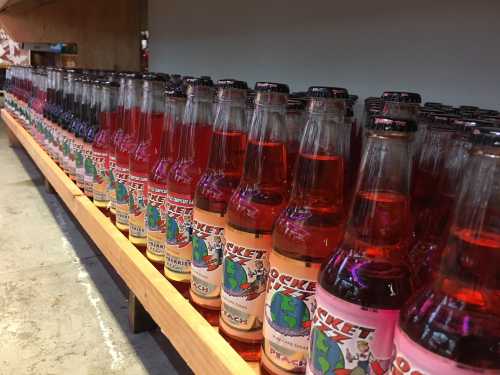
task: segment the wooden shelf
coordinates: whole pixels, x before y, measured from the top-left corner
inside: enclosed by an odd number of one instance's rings
[[[15,118],[2,108],[1,116],[8,128],[26,150],[45,177],[100,250],[148,312],[192,370],[197,374],[224,375],[228,374],[249,375],[259,374],[258,363],[246,363],[219,334],[162,275],[94,205],[45,152]]]

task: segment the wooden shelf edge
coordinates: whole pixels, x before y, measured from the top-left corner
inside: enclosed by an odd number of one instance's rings
[[[44,151],[18,121],[3,108],[0,115],[12,133],[13,133],[72,213],[130,289],[139,299],[145,308],[192,370],[197,374],[206,374],[227,375],[231,374],[254,375],[259,373],[258,364],[245,362],[205,319],[178,292],[95,206]]]

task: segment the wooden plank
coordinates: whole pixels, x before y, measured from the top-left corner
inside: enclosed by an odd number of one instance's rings
[[[94,205],[59,168],[20,124],[3,109],[1,115],[7,125],[23,146],[58,194],[107,259],[115,269],[187,363],[196,374],[208,374],[227,375],[232,374],[255,375],[257,364],[247,364],[216,331],[163,276]]]

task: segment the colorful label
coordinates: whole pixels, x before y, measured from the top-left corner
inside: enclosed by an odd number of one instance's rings
[[[194,208],[193,215],[192,259],[191,272],[191,289],[196,302],[199,298],[204,300],[203,304],[217,307],[220,306],[220,296],[222,272],[222,264],[224,245],[224,232],[225,220],[224,216],[219,213],[214,213],[198,208]]]
[[[148,180],[147,176],[139,176],[130,174],[128,180],[129,204],[129,236],[137,238],[146,238],[146,223],[145,218],[147,199],[147,186]]]
[[[84,191],[86,195],[92,197],[93,193],[93,184],[95,172],[95,167],[93,163],[92,154],[92,145],[88,143],[84,143],[83,146],[84,168]]]
[[[165,252],[167,213],[167,204],[168,192],[166,188],[149,182],[148,191],[147,222],[147,257],[152,260],[159,263],[164,263]]]
[[[75,154],[75,138],[74,134],[70,133],[70,135],[68,138],[69,149],[68,158],[68,163],[67,161],[69,175],[74,179],[76,175]]]
[[[85,173],[84,166],[83,143],[84,142],[80,139],[75,139],[74,145],[75,163],[76,181],[78,186],[83,187],[84,185],[84,177]]]
[[[399,310],[380,310],[364,308],[337,298],[318,286],[316,295],[317,305],[313,320],[313,327],[311,333],[309,355],[306,373],[315,375],[326,374],[333,375],[342,370],[347,371],[351,374],[369,374],[380,375],[388,373],[393,353],[393,344],[394,330],[399,314]]]
[[[317,280],[321,265],[317,263],[308,263],[284,257],[273,250],[270,256],[270,268],[264,312],[264,325],[263,330],[264,340],[264,363],[269,361],[283,371],[284,374],[291,372],[305,372],[309,346],[309,342],[312,320],[316,307],[315,293]]]
[[[69,160],[69,152],[70,148],[69,139],[69,132],[65,130],[64,132],[63,130],[62,143],[62,161],[63,169],[65,172],[69,172],[69,166],[68,168]]]
[[[116,157],[112,155],[109,155],[109,168],[108,191],[108,196],[110,203],[110,207],[109,205],[110,210],[113,214],[115,213],[116,201],[116,192],[115,173],[116,161]]]
[[[108,177],[107,172],[108,168],[107,157],[107,153],[99,152],[94,150],[92,155],[94,167],[93,188],[93,196],[94,202],[97,206],[102,207],[107,207],[108,199],[107,190],[108,192]]]
[[[129,171],[128,167],[121,167],[116,164],[115,170],[116,202],[115,206],[116,214],[116,222],[118,227],[122,226],[122,230],[126,228],[128,229],[129,221],[129,203],[128,180]]]
[[[500,374],[499,370],[487,370],[476,368],[471,368],[447,358],[438,355],[422,347],[413,341],[398,327],[396,327],[394,338],[395,351],[396,353],[392,362],[390,371],[390,375],[435,375],[442,374],[465,375],[476,375],[480,374],[487,375]]]
[[[192,244],[191,240],[192,226],[193,200],[191,196],[169,192],[167,203],[167,227],[165,251],[165,275],[172,280],[183,282],[189,282],[190,278],[190,274],[192,253]]]
[[[237,230],[228,225],[225,228],[225,245],[223,259],[223,274],[221,298],[222,299],[221,314],[222,322],[228,326],[223,329],[229,331],[228,327],[236,332],[229,332],[237,336],[242,336],[249,340],[262,340],[262,333],[263,317],[266,287],[269,269],[269,255],[272,245],[272,239],[270,234],[257,234]]]

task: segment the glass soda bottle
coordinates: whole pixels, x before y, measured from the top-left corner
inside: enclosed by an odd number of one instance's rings
[[[147,239],[146,256],[161,273],[164,269],[166,236],[167,226],[167,211],[168,191],[167,180],[170,169],[177,159],[179,153],[180,135],[180,131],[186,103],[186,95],[184,87],[178,85],[169,87],[165,92],[165,109],[163,127],[161,138],[160,153],[158,159],[150,172],[148,187],[147,230]]]
[[[115,129],[111,132],[109,154],[109,177],[108,194],[110,202],[109,207],[109,215],[111,220],[115,225],[116,221],[116,182],[115,178],[116,156],[116,147],[123,135],[124,111],[125,98],[126,76],[126,72],[120,72],[118,75],[118,80],[119,88],[118,90],[117,107],[116,111],[117,115]]]
[[[68,163],[69,175],[72,181],[76,181],[76,145],[75,147],[76,139],[76,135],[78,127],[81,122],[80,118],[81,118],[82,89],[83,85],[81,76],[76,76],[74,82],[74,92],[73,101],[71,109],[72,114],[70,123],[69,128],[69,136],[68,141],[70,145],[69,148]]]
[[[453,374],[459,375],[500,373],[500,283],[499,279],[500,247],[500,134],[499,128],[476,128],[473,132],[473,146],[460,186],[449,235],[437,277],[429,284],[413,296],[402,311],[395,337],[396,355],[392,365],[392,374]]]
[[[111,146],[111,137],[113,130],[116,126],[117,117],[117,101],[119,84],[112,81],[101,81],[100,105],[98,117],[99,125],[99,129],[96,134],[92,146],[92,155],[95,172],[93,182],[93,201],[100,211],[107,215],[109,202],[108,190],[109,184],[109,154]]]
[[[80,189],[84,190],[85,181],[84,150],[84,139],[89,125],[89,121],[91,97],[91,81],[89,77],[82,77],[82,93],[79,111],[79,120],[77,124],[75,124],[75,135],[74,148],[75,158],[76,180],[76,184]]]
[[[287,145],[287,180],[291,188],[295,165],[299,151],[301,138],[304,128],[306,120],[305,111],[305,103],[302,101],[293,99],[289,99],[287,104],[286,123],[288,144]]]
[[[87,116],[88,125],[83,139],[84,175],[84,194],[90,198],[93,198],[93,188],[94,178],[96,171],[94,163],[92,146],[96,135],[100,128],[99,115],[100,111],[101,81],[97,79],[93,79],[91,82],[91,98]]]
[[[163,96],[165,88],[165,79],[157,74],[147,73],[142,76],[143,80],[142,99],[139,129],[136,139],[129,155],[129,175],[128,180],[129,206],[129,239],[141,252],[145,253],[147,240],[146,233],[146,212],[148,192],[148,178],[154,162],[157,158],[159,154],[161,138],[161,133],[163,125],[164,103]]]
[[[181,132],[181,142],[178,158],[171,167],[168,176],[167,229],[165,251],[165,266],[164,271],[166,276],[178,290],[187,297],[189,292],[191,273],[192,243],[192,217],[194,205],[194,196],[197,184],[207,165],[209,153],[210,141],[212,134],[213,83],[210,79],[198,78],[190,78],[186,80],[188,86],[187,99]]]
[[[310,330],[316,303],[315,298],[316,283],[321,265],[331,255],[331,250],[337,246],[342,238],[346,216],[343,203],[344,155],[345,144],[343,140],[345,103],[345,95],[334,88],[317,86],[309,89],[308,95],[310,99],[309,106],[308,119],[298,155],[290,201],[276,221],[273,232],[269,277],[265,301],[263,330],[264,342],[261,358],[262,372],[276,375],[305,373]]]
[[[128,187],[129,165],[129,155],[132,150],[137,137],[139,125],[142,82],[140,73],[128,73],[126,77],[125,102],[121,137],[116,140],[115,154],[116,158],[115,176],[116,192],[116,202],[115,206],[116,214],[116,226],[120,231],[128,236],[129,226],[129,194]]]
[[[438,272],[442,253],[447,241],[455,204],[459,191],[460,183],[463,177],[472,145],[470,140],[472,132],[476,127],[492,125],[487,122],[479,120],[454,118],[447,126],[452,127],[454,132],[450,144],[446,149],[443,164],[437,184],[435,188],[436,192],[433,198],[431,210],[428,223],[410,252],[410,258],[416,275],[421,283],[428,283]]]
[[[374,117],[367,126],[367,138],[353,202],[343,239],[320,274],[316,295],[317,304],[312,326],[307,374],[325,374],[343,370],[347,373],[382,374],[389,368],[392,357],[392,339],[400,309],[412,292],[413,282],[408,260],[408,251],[410,236],[410,192],[411,142],[417,129],[416,121],[395,119],[382,115]]]
[[[245,360],[259,360],[261,344],[263,340],[262,328],[263,322],[265,294],[269,270],[269,256],[272,246],[272,231],[275,220],[286,205],[288,195],[287,172],[287,133],[285,120],[289,89],[286,84],[267,82],[258,82],[255,86],[256,93],[255,108],[249,135],[242,177],[240,183],[229,201],[227,212],[227,222],[224,233],[225,241],[221,297],[222,301],[219,331]]]
[[[218,325],[220,310],[220,289],[222,273],[222,255],[223,251],[225,218],[228,202],[233,192],[238,185],[242,174],[243,164],[247,141],[246,120],[246,96],[247,86],[246,82],[230,79],[224,79],[217,82],[217,106],[211,143],[208,164],[198,183],[195,194],[193,216],[192,253],[190,297],[192,303],[212,325]]]
[[[77,72],[73,69],[66,69],[66,77],[64,81],[64,87],[63,110],[60,121],[62,126],[63,140],[63,160],[62,167],[64,172],[69,176],[70,152],[72,147],[73,139],[70,126],[73,118],[73,105],[75,94],[75,80]]]

